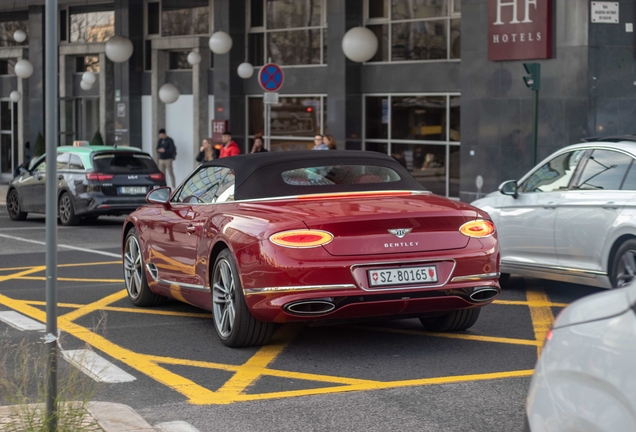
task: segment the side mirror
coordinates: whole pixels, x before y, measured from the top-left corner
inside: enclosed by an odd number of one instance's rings
[[[161,204],[165,206],[169,206],[169,201],[172,191],[170,187],[164,186],[155,189],[149,192],[146,197],[147,202],[151,204]]]
[[[514,197],[512,198],[517,198],[518,196],[517,188],[518,188],[516,180],[510,180],[502,183],[498,188],[501,194],[502,194]]]

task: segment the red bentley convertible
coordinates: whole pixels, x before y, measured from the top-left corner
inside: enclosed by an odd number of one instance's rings
[[[124,223],[122,240],[125,280],[129,298],[136,306],[152,306],[172,298],[212,311],[216,331],[225,345],[235,347],[266,344],[278,323],[342,320],[377,317],[419,318],[427,330],[456,331],[470,328],[477,320],[481,307],[491,302],[499,293],[499,251],[494,226],[485,212],[464,203],[455,202],[426,191],[397,161],[384,154],[354,151],[260,153],[209,161],[198,167],[173,193],[168,187],[157,188],[147,195],[148,204],[131,214]]]

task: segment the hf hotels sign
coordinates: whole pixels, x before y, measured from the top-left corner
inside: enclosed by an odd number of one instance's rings
[[[551,35],[552,8],[551,0],[488,0],[489,37],[488,46],[488,57],[490,61],[509,60],[545,59],[551,57],[552,40]]]

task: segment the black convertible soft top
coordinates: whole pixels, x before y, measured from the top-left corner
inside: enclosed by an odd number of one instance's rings
[[[310,194],[386,190],[425,190],[425,188],[410,175],[406,169],[390,156],[376,152],[364,151],[331,150],[329,151],[291,151],[269,152],[242,155],[212,160],[204,163],[203,166],[220,166],[233,169],[235,174],[235,200],[266,198]],[[335,165],[361,165],[380,166],[390,168],[399,174],[401,180],[384,183],[317,185],[292,185],[285,182],[281,174],[282,172],[300,168],[311,167],[332,166]]]

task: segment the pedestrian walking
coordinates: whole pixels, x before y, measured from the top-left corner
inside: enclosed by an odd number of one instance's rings
[[[254,143],[252,147],[251,153],[267,152],[268,150],[264,147],[263,137],[262,133],[256,133],[254,137]]]
[[[214,149],[213,144],[211,138],[205,138],[202,142],[199,153],[196,157],[196,161],[200,163],[206,162],[214,159]]]
[[[240,150],[237,144],[232,138],[232,133],[228,131],[222,134],[222,140],[224,145],[220,153],[219,157],[221,158],[239,155],[240,154]]]
[[[313,150],[328,150],[327,146],[324,142],[324,138],[322,134],[316,134],[314,140],[314,145],[312,149]]]
[[[157,145],[157,152],[159,155],[158,166],[161,172],[163,172],[166,177],[167,182],[169,174],[172,186],[176,187],[175,178],[173,168],[173,163],[176,158],[177,150],[173,140],[167,136],[165,129],[159,129],[159,139]]]
[[[325,135],[324,138],[323,142],[327,147],[328,150],[335,150],[337,149],[336,142],[335,138],[331,135]]]

